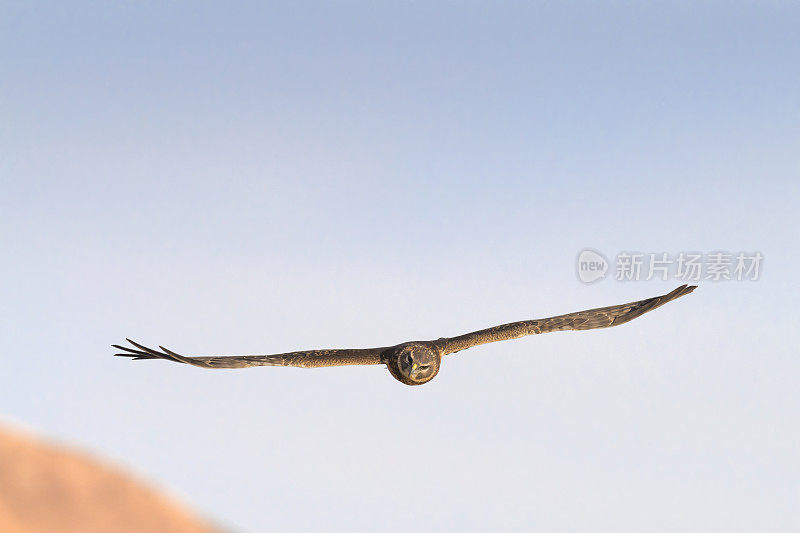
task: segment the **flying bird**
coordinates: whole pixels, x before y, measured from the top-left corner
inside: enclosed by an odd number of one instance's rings
[[[135,359],[163,359],[211,369],[240,368],[259,366],[290,366],[308,368],[350,365],[384,364],[395,379],[407,385],[421,385],[431,380],[438,374],[443,356],[461,351],[482,344],[519,338],[524,336],[554,331],[583,330],[611,327],[628,322],[666,303],[692,292],[697,286],[682,285],[668,294],[625,304],[576,312],[548,318],[520,321],[496,326],[453,337],[427,341],[410,341],[387,347],[360,349],[335,349],[300,351],[269,355],[217,356],[184,356],[159,345],[161,351],[157,351],[126,338],[133,347],[111,345],[123,352],[114,355]]]

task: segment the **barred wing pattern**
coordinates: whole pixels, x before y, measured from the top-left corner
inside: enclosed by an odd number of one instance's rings
[[[388,348],[311,350],[268,355],[220,356],[212,356],[190,357],[180,355],[160,345],[160,352],[147,347],[126,338],[135,348],[118,345],[111,345],[125,353],[114,354],[118,356],[130,357],[135,360],[144,359],[163,359],[206,368],[220,369],[227,368],[243,368],[259,366],[290,366],[306,368],[351,365],[359,365],[378,364],[382,363],[381,354]]]
[[[595,329],[615,326],[629,321],[683,295],[691,293],[697,286],[684,285],[665,295],[625,304],[583,311],[547,318],[509,323],[450,338],[443,338],[433,341],[417,341],[389,347],[361,349],[335,349],[300,351],[269,355],[220,356],[183,356],[159,345],[161,352],[127,339],[133,347],[111,345],[122,352],[114,355],[136,359],[163,359],[211,369],[234,368],[244,368],[258,366],[290,366],[308,368],[336,366],[385,364],[392,353],[407,344],[425,344],[442,355],[453,353],[481,344],[519,338],[524,336],[554,331]]]
[[[629,303],[577,312],[543,319],[529,320],[505,324],[445,339],[444,354],[454,353],[481,344],[514,339],[529,335],[558,331],[573,330],[584,330],[611,327],[628,322],[670,301],[692,292],[697,287],[684,285],[665,295]]]

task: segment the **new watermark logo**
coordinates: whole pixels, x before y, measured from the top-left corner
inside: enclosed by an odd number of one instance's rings
[[[617,281],[646,281],[655,279],[664,280],[674,279],[687,282],[708,281],[757,281],[761,275],[764,256],[759,252],[730,252],[718,251],[706,253],[696,252],[681,252],[673,254],[665,252],[653,253],[621,252],[616,255],[612,269],[611,264],[601,252],[586,248],[579,253],[577,259],[577,274],[580,281],[586,283],[592,283],[605,278],[610,270]]]
[[[584,249],[578,254],[577,265],[577,271],[580,281],[587,283],[591,283],[604,278],[609,268],[608,262],[604,256],[595,250],[589,249]]]

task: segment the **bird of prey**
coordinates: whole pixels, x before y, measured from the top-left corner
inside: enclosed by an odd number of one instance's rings
[[[134,348],[117,345],[111,345],[123,352],[114,355],[136,359],[163,359],[211,369],[242,368],[257,366],[289,366],[309,368],[350,365],[384,364],[395,379],[407,385],[421,385],[433,379],[438,373],[443,355],[455,353],[482,344],[519,338],[524,336],[554,331],[583,330],[611,327],[628,322],[664,304],[693,291],[697,286],[682,285],[668,294],[625,304],[576,312],[548,318],[520,321],[496,326],[453,337],[427,341],[410,341],[387,347],[360,349],[333,349],[300,351],[269,355],[213,356],[183,356],[159,345],[159,352],[126,338]]]

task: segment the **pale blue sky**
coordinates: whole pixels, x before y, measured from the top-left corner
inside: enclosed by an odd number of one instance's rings
[[[551,531],[795,530],[800,526],[797,305],[800,150],[800,8],[789,2],[554,3],[350,2],[275,5],[147,2],[122,4],[6,2],[0,9],[0,133],[2,321],[0,325],[0,417],[98,453],[155,481],[220,523],[241,531],[388,529],[537,529]],[[268,353],[315,347],[371,346],[450,335],[498,323],[635,300],[670,290],[677,282],[577,282],[573,261],[585,246],[606,252],[761,251],[766,259],[760,281],[705,283],[692,295],[618,329],[550,335],[477,348],[445,360],[440,376],[424,387],[404,388],[378,367],[309,370],[270,368],[223,372],[113,358],[109,345],[127,337],[189,353]]]

